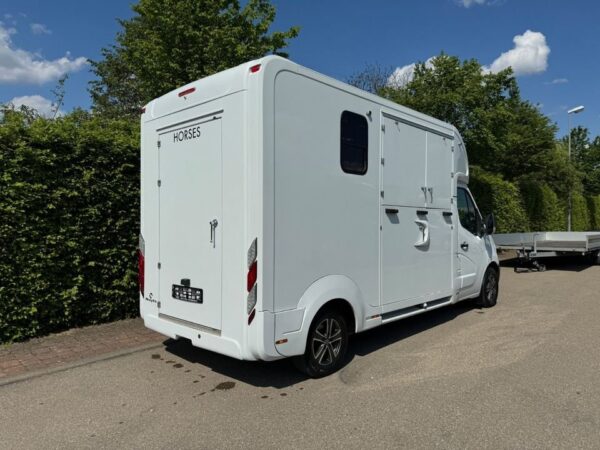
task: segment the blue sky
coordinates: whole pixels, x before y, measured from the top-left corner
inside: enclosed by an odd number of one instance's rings
[[[410,73],[410,63],[426,60],[442,51],[462,59],[475,58],[493,71],[509,65],[516,69],[523,96],[534,103],[566,132],[568,108],[582,104],[586,106],[585,112],[574,117],[574,123],[587,126],[594,135],[600,134],[600,27],[596,24],[600,13],[600,2],[584,0],[308,0],[274,0],[278,13],[273,29],[283,29],[293,25],[301,26],[300,36],[292,42],[289,51],[292,60],[342,80],[370,63],[399,68],[401,74]],[[46,108],[57,79],[61,74],[69,73],[64,111],[80,106],[86,108],[91,104],[86,85],[92,77],[86,59],[99,59],[101,48],[111,44],[118,29],[117,18],[127,18],[131,14],[128,0],[2,0],[0,18],[0,102],[28,102]]]

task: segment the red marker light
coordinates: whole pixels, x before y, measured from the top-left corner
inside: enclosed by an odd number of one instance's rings
[[[181,97],[188,95],[196,91],[194,87],[191,88],[189,88],[179,93],[178,96]]]
[[[258,64],[250,67],[250,71],[251,73],[255,73],[259,71],[261,67],[261,64]]]

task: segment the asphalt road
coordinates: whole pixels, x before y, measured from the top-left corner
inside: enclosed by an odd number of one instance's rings
[[[434,311],[355,336],[351,343],[352,358],[341,372],[322,380],[309,380],[296,373],[288,361],[269,363],[240,362],[177,343],[0,387],[0,447],[5,448],[356,448],[459,448],[463,449],[600,448],[600,266],[578,266],[563,262],[544,273],[515,274],[509,266],[502,269],[500,302],[494,309],[482,310],[463,304]]]

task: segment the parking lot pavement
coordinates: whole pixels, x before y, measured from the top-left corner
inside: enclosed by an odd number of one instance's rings
[[[144,351],[0,387],[0,434],[3,448],[449,448],[473,449],[490,448],[598,448],[600,444],[600,268],[572,265],[549,266],[548,272],[515,274],[510,266],[502,268],[500,303],[494,309],[484,310],[462,304],[431,312],[355,336],[351,345],[352,356],[341,372],[321,380],[309,380],[295,372],[288,360],[269,363],[241,362],[190,347],[184,342],[171,342],[165,347]]]

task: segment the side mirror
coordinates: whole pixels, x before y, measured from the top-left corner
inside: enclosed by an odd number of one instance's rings
[[[485,234],[490,235],[494,234],[496,231],[496,225],[495,218],[493,213],[491,213],[486,217],[485,222]]]

